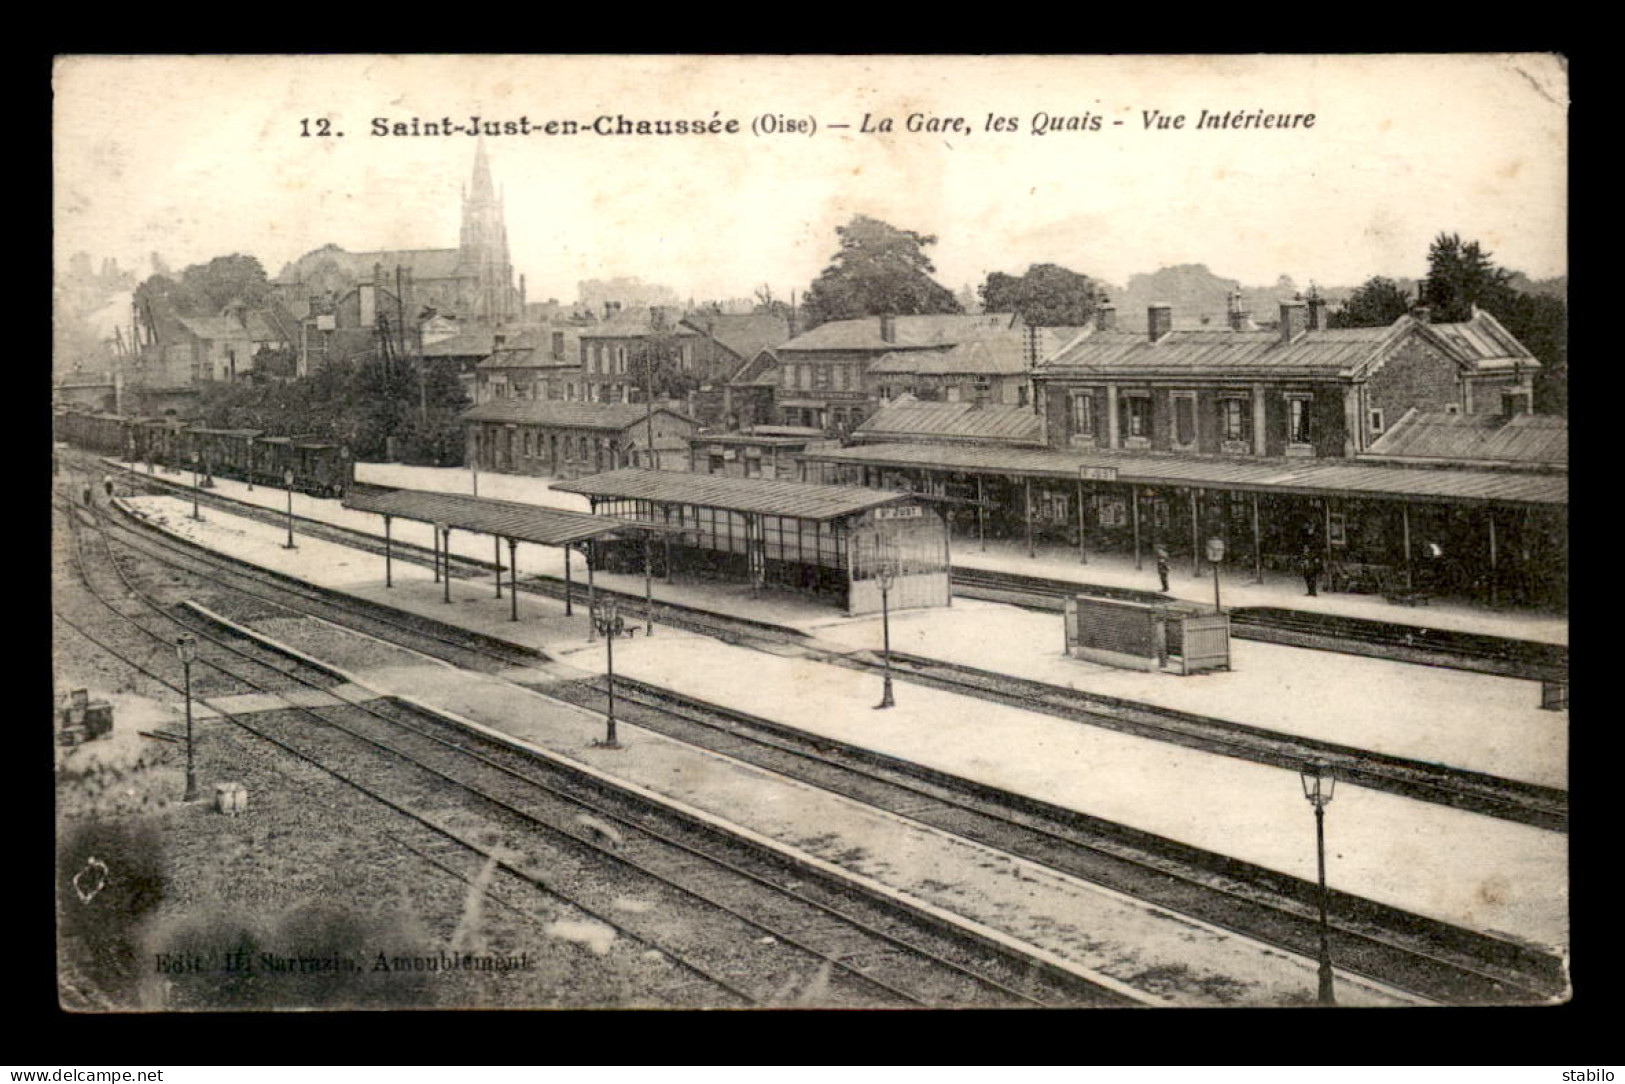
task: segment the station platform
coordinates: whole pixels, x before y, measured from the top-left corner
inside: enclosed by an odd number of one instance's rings
[[[1376,596],[1321,591],[1316,597],[1307,596],[1301,575],[1266,570],[1263,584],[1255,583],[1253,568],[1220,570],[1221,599],[1224,607],[1267,606],[1567,645],[1570,625],[1566,616],[1501,608],[1437,598],[1424,607],[1396,605]],[[1079,562],[1075,548],[1038,543],[1031,558],[1022,540],[987,539],[985,550],[973,539],[956,536],[951,549],[954,566],[1116,587],[1161,590],[1149,547],[1142,568],[1136,569],[1132,555],[1090,552],[1087,565]],[[467,469],[415,467],[393,464],[357,464],[358,480],[373,484],[469,494],[475,482]],[[585,511],[589,510],[584,498],[551,490],[550,479],[480,472],[478,480],[480,495]],[[1207,605],[1213,601],[1213,575],[1204,563],[1200,575],[1193,575],[1189,558],[1172,560],[1168,595]]]
[[[1311,738],[1558,788],[1567,787],[1569,714],[1540,709],[1540,682],[1232,638],[1232,669],[1185,678],[1105,667],[1064,656],[1061,615],[960,598],[949,608],[893,612],[892,633],[895,650]],[[829,603],[769,589],[754,597],[744,584],[655,580],[651,587],[655,599],[729,616],[774,624],[840,650],[881,650],[883,621],[877,616],[850,618]],[[386,601],[381,557],[344,550],[331,564],[308,570],[326,586],[352,588],[375,601]],[[545,479],[480,474],[482,495],[536,502],[541,493],[551,493],[556,506],[582,511],[584,499],[548,490]],[[468,472],[363,464],[361,476],[378,483],[412,487],[434,482],[443,493],[469,481]],[[294,513],[382,538],[382,518],[295,493]],[[558,548],[521,544],[516,553],[520,576],[564,577],[564,555]],[[273,508],[286,508],[287,492],[217,478],[216,493]],[[495,557],[490,538],[453,531],[451,548],[460,556],[487,561]],[[485,580],[453,578],[452,595],[460,603],[495,598],[494,576]],[[526,625],[541,621],[543,638],[554,636],[552,609],[523,591],[519,603]],[[645,586],[641,576],[595,573],[596,584],[641,599]],[[430,525],[397,519],[393,537],[427,548],[434,544]],[[585,638],[585,571],[579,555],[573,561],[578,602],[573,625]],[[506,620],[508,601],[492,607],[500,624],[492,635],[525,640],[533,633]],[[431,579],[429,568],[397,560],[394,576]],[[636,604],[622,609],[629,624],[642,617]]]
[[[891,711],[872,710],[880,691],[874,676],[801,659],[780,657],[657,626],[656,635],[616,643],[617,672],[936,768],[1303,878],[1314,879],[1313,819],[1294,772],[1200,752],[951,693],[904,684]],[[1340,890],[1444,921],[1558,950],[1567,945],[1567,839],[1565,835],[1343,784],[1328,814],[1328,880]],[[585,615],[563,618],[561,601],[521,596],[521,623],[508,622],[508,600],[497,601],[488,582],[454,580],[451,605],[425,569],[401,565],[395,589],[383,588],[379,558],[316,540],[302,540],[300,552],[284,550],[278,528],[210,510],[201,524],[188,518],[189,505],[172,497],[143,497],[129,502],[170,530],[246,560],[337,589],[543,650],[560,665],[591,673],[603,666],[603,646],[587,643]],[[966,613],[964,630],[981,626],[982,666],[994,641],[1013,641],[1020,630],[987,631],[996,607],[957,603],[951,611],[922,611],[919,629],[951,613]],[[716,783],[717,794],[733,795],[733,814],[749,819],[772,816],[774,802],[753,793],[756,781],[739,789]],[[924,875],[930,865],[906,852],[875,864]],[[846,623],[853,649],[866,634],[878,640],[879,622],[867,617]],[[423,690],[455,698],[468,682],[445,682],[443,672]],[[1214,678],[1163,678],[1199,689]],[[689,794],[696,802],[714,787],[708,779]],[[1278,681],[1304,681],[1295,665]],[[1477,695],[1459,710],[1478,717]],[[1237,700],[1249,704],[1269,696],[1255,692]],[[827,638],[836,622],[828,620],[817,632]],[[1059,654],[1059,624],[1051,637]],[[1305,686],[1304,700],[1321,695]]]

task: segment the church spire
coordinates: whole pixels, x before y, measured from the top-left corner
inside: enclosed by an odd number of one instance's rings
[[[473,199],[478,202],[490,201],[494,199],[493,183],[486,154],[483,136],[477,137],[476,151],[471,194]]]

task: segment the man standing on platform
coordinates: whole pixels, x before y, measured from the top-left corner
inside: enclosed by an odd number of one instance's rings
[[[1168,552],[1165,547],[1158,545],[1156,549],[1156,570],[1161,582],[1161,590],[1166,593],[1169,589],[1169,579],[1170,565]]]
[[[1308,596],[1317,598],[1318,594],[1317,588],[1319,580],[1324,568],[1323,560],[1318,549],[1315,544],[1311,543],[1305,546],[1302,558],[1302,569]]]

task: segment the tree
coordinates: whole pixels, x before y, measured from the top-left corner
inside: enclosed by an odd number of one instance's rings
[[[1409,311],[1411,304],[1409,294],[1393,280],[1382,276],[1375,276],[1356,288],[1343,305],[1331,314],[1331,326],[1345,328],[1387,326]]]
[[[1104,293],[1090,277],[1053,264],[1033,264],[1019,277],[997,272],[991,272],[980,290],[984,312],[1019,312],[1026,324],[1034,326],[1081,326],[1091,321]]]
[[[1520,293],[1513,285],[1514,273],[1496,266],[1477,242],[1463,242],[1457,234],[1439,234],[1429,251],[1429,275],[1422,288],[1434,319],[1445,323],[1470,320],[1474,305],[1494,315],[1542,364],[1535,378],[1535,409],[1544,412],[1563,412],[1567,404],[1567,303],[1560,297]]]
[[[809,329],[827,321],[884,314],[909,315],[963,312],[953,293],[930,278],[935,269],[925,252],[938,238],[900,229],[866,215],[857,215],[845,226],[836,228],[841,248],[808,291],[802,309],[804,327]]]
[[[1431,318],[1441,322],[1460,322],[1470,319],[1473,305],[1494,312],[1506,307],[1515,294],[1509,283],[1511,273],[1495,266],[1476,241],[1464,243],[1458,234],[1439,234],[1429,250],[1429,273],[1423,288],[1423,296],[1432,310]]]
[[[788,319],[791,314],[791,308],[789,304],[773,296],[772,287],[768,284],[764,284],[754,290],[754,299],[755,303],[752,309],[752,314],[772,316]]]

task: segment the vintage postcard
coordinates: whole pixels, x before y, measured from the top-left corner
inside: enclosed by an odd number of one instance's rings
[[[60,56],[54,65],[52,626],[59,1003],[82,1013],[445,1008],[1130,1008],[1545,1005],[1568,1001],[1567,61],[1545,54],[1346,56]]]

